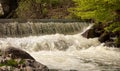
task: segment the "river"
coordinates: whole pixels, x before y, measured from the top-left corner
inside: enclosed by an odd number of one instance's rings
[[[33,35],[21,37],[4,37],[0,38],[0,48],[4,49],[5,48],[9,46],[12,46],[24,50],[34,57],[37,61],[47,66],[48,66],[49,69],[55,69],[59,71],[95,71],[120,71],[120,50],[119,48],[109,47],[103,46],[104,43],[100,43],[98,40],[98,38],[92,38],[88,39],[81,36],[81,32],[82,33],[91,26],[91,25],[87,27],[88,26],[84,25],[81,26],[84,27],[86,26],[86,29],[84,28],[80,29],[83,31],[78,33],[72,34],[67,34],[57,33],[53,34],[37,35]],[[82,22],[81,24],[83,24]]]

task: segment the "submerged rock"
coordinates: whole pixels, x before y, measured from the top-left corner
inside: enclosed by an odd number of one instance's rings
[[[11,47],[8,48],[3,51],[4,50],[1,51],[0,60],[0,71],[49,71],[48,67],[38,62],[31,56],[26,52],[17,48]]]

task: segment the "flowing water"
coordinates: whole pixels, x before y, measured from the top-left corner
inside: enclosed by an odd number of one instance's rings
[[[57,22],[34,22],[36,23],[32,22],[28,21],[29,22],[18,23],[20,22],[12,22],[6,23],[8,22],[2,23],[0,23],[0,37],[22,37],[32,35],[36,36],[38,35],[53,34],[57,33],[64,34],[74,34],[79,32],[83,30],[82,29],[86,28],[84,27],[90,24],[88,23],[83,22],[82,24],[79,22],[70,23],[70,22],[65,23],[59,22],[55,23]]]
[[[71,35],[57,34],[59,33],[54,34],[44,35],[35,36],[19,37],[12,37],[0,38],[0,48],[4,49],[6,47],[11,46],[19,48],[24,50],[33,56],[36,60],[45,65],[49,67],[49,69],[55,69],[59,71],[95,71],[120,71],[120,50],[119,48],[107,47],[103,46],[103,43],[100,43],[97,38],[88,39],[81,36],[82,31],[77,34]],[[85,25],[84,25],[80,27],[85,27]],[[83,24],[82,22],[81,24]]]

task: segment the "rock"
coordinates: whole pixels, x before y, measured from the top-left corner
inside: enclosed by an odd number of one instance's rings
[[[0,66],[0,71],[49,71],[49,69],[47,68],[48,67],[36,61],[28,59],[23,60],[25,61],[23,65],[21,63],[21,67],[17,66],[16,67],[6,66]],[[13,70],[11,70],[12,67]]]
[[[26,63],[29,63],[29,66],[43,70],[43,67],[46,71],[47,69],[47,67],[43,65],[42,64],[37,62],[38,61],[30,60],[26,60]],[[26,66],[27,66],[27,65],[26,64]]]
[[[0,0],[0,3],[2,7],[4,13],[1,17],[0,15],[0,18],[9,18],[13,16],[14,16],[15,11],[18,6],[18,0]]]
[[[9,0],[0,0],[0,1],[4,14],[2,17],[6,15],[8,15],[8,14],[10,11]]]
[[[116,37],[118,35],[114,33],[110,33],[104,32],[99,38],[98,40],[103,43],[105,43],[105,46],[112,47],[120,47],[120,43],[118,42],[120,42],[120,38]]]
[[[10,47],[6,49],[5,50],[4,52],[6,56],[9,55],[11,55],[12,60],[13,59],[18,58],[27,59],[36,60],[26,52],[17,48],[11,47]]]
[[[101,23],[97,24],[96,24],[86,31],[81,35],[86,38],[91,38],[98,37],[104,32],[103,27],[101,24]]]
[[[2,55],[0,57],[0,71],[49,71],[48,67],[38,62],[31,56],[26,52],[17,48],[12,47],[8,47],[10,48],[6,48],[4,51],[0,51],[2,52]]]
[[[109,41],[110,39],[110,33],[108,33],[104,32],[99,38],[98,40],[101,42]]]
[[[25,71],[49,71],[47,67],[36,61],[28,59],[25,59],[25,61],[24,66],[26,67],[22,67],[27,70]]]
[[[113,47],[115,46],[115,43],[113,42],[107,41],[109,42],[105,42],[104,46]]]
[[[86,38],[94,38],[95,37],[94,34],[94,30],[93,29],[89,29],[83,33],[82,36]]]
[[[27,66],[26,69],[26,71],[33,71],[31,67],[29,66]]]

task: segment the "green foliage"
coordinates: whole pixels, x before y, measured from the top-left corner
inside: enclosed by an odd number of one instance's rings
[[[116,22],[112,24],[111,24],[107,27],[104,29],[108,32],[114,32],[112,33],[119,32],[120,30],[120,22]]]
[[[81,18],[84,19],[93,19],[97,22],[107,22],[112,20],[115,19],[116,16],[115,11],[119,9],[120,9],[120,0],[72,0],[74,1],[76,6],[74,8],[70,8],[69,11],[72,13],[70,14],[76,15],[76,16]]]
[[[115,42],[115,46],[119,47],[120,45],[120,36],[116,38],[114,42]]]
[[[46,16],[48,12],[48,9],[46,8],[44,8],[42,12],[44,16]]]
[[[42,4],[43,6],[47,5],[45,6],[57,7],[65,1],[61,0],[35,0],[36,2],[37,3]],[[67,1],[68,0],[66,0],[66,1]]]
[[[62,2],[62,0],[51,0],[51,3],[52,7],[56,7],[60,5]]]
[[[58,17],[59,16],[56,15],[52,16],[52,19],[58,19]]]
[[[24,18],[30,13],[30,15],[32,11],[30,10],[32,5],[32,0],[20,0],[18,8],[17,7],[16,12],[17,16],[21,18],[21,17]]]
[[[25,60],[20,60],[20,62],[15,61],[17,60],[12,59],[11,60],[7,60],[4,62],[0,64],[0,66],[10,66],[15,67],[19,65],[17,64],[24,64]]]
[[[36,3],[42,3],[43,0],[35,0]]]
[[[25,62],[26,61],[22,59],[23,60],[19,60],[21,61],[17,64],[24,64]]]
[[[1,64],[0,65],[1,66],[10,66],[14,67],[18,65],[18,64],[15,60],[11,59],[12,60],[7,60],[7,61]]]
[[[16,13],[19,18],[25,19],[29,17],[30,18],[42,18],[46,16],[47,16],[49,10],[54,8],[61,7],[64,2],[64,0],[24,0],[20,0],[18,4],[18,8],[16,9]],[[66,1],[68,0],[65,0]]]

